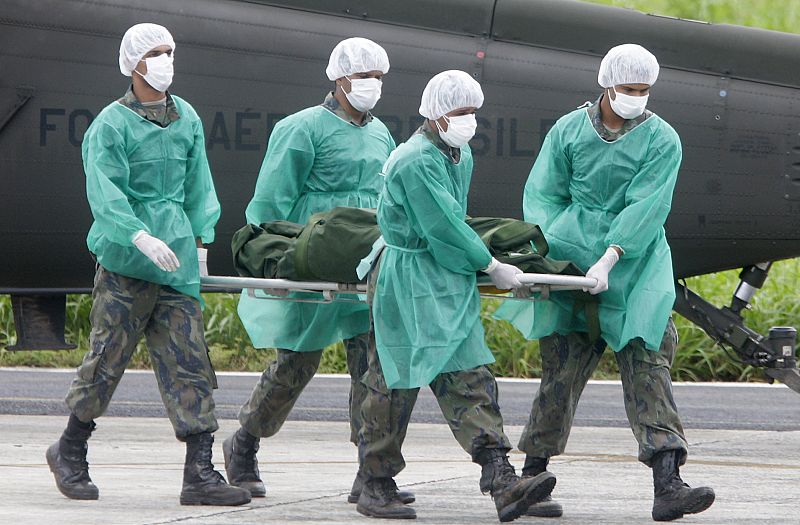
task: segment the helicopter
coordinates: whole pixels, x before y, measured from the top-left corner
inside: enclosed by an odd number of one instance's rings
[[[323,74],[331,48],[344,37],[361,36],[377,41],[387,50],[391,64],[376,113],[400,143],[423,122],[417,110],[420,93],[430,76],[447,69],[463,69],[481,83],[485,96],[472,146],[475,162],[470,197],[470,215],[520,218],[522,188],[546,133],[560,116],[600,94],[595,78],[601,57],[615,44],[639,43],[655,54],[662,66],[648,108],[667,119],[683,140],[683,160],[666,230],[672,251],[677,297],[674,308],[740,359],[800,393],[794,327],[775,327],[765,336],[747,327],[743,317],[775,261],[800,256],[800,127],[796,106],[800,96],[800,36],[758,29],[671,18],[571,0],[263,0],[123,0],[5,0],[0,15],[0,160],[2,167],[0,239],[6,255],[0,259],[0,293],[11,296],[18,342],[10,350],[72,348],[64,339],[66,294],[91,291],[94,264],[84,242],[92,217],[86,200],[80,147],[84,131],[103,107],[126,92],[128,80],[118,72],[116,55],[122,33],[137,22],[156,22],[169,28],[176,40],[176,75],[171,90],[191,102],[204,122],[207,151],[223,212],[208,260],[211,274],[230,274],[230,254],[224,248],[242,223],[272,128],[286,115],[321,102],[331,86]],[[716,307],[688,288],[682,279],[741,267],[740,280],[728,306]]]

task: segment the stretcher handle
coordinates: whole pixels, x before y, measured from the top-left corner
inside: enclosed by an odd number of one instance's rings
[[[527,285],[555,285],[589,289],[597,286],[597,279],[588,277],[550,274],[524,273],[517,276],[520,282]]]

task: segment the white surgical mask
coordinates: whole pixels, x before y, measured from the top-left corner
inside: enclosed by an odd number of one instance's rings
[[[381,96],[382,81],[376,78],[352,79],[347,78],[351,82],[351,92],[344,94],[354,109],[360,112],[365,112],[374,108]],[[345,88],[342,88],[343,93]]]
[[[649,96],[649,94],[642,96],[633,96],[617,92],[615,88],[612,88],[616,94],[616,98],[612,99],[609,95],[609,101],[612,109],[616,114],[624,119],[633,119],[639,117],[645,110]]]
[[[475,134],[477,127],[476,117],[474,113],[465,115],[448,117],[446,114],[444,118],[448,125],[447,131],[443,131],[437,120],[435,121],[440,136],[445,143],[452,147],[459,148],[467,144]]]
[[[161,92],[166,92],[172,82],[174,72],[173,63],[173,56],[163,53],[155,57],[144,59],[147,67],[147,73],[143,75],[137,71],[154,90]]]

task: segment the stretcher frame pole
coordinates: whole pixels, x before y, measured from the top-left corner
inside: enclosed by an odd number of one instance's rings
[[[328,303],[335,301],[346,302],[363,302],[362,297],[337,299],[337,294],[366,294],[367,284],[338,283],[318,281],[295,281],[284,279],[274,279],[227,276],[201,276],[201,285],[206,288],[230,291],[237,290],[246,290],[251,297],[268,300],[286,300],[295,302]],[[518,276],[519,280],[529,288],[531,293],[539,293],[539,297],[515,297],[511,295],[481,294],[482,297],[502,299],[531,300],[535,299],[547,300],[553,291],[579,290],[596,286],[597,281],[593,278],[548,274],[523,273]],[[256,295],[257,290],[265,291],[276,289],[299,292],[322,292],[322,300],[316,299]],[[478,287],[492,287],[491,282],[478,283]]]

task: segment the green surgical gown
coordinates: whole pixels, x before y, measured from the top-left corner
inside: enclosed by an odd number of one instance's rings
[[[494,358],[486,345],[480,317],[480,300],[476,284],[476,271],[489,266],[491,255],[478,236],[464,221],[467,213],[467,196],[472,172],[473,160],[468,146],[462,147],[460,163],[454,164],[422,134],[415,134],[392,154],[384,170],[386,182],[378,207],[378,223],[387,245],[383,253],[374,295],[373,314],[378,354],[387,385],[391,388],[414,388],[430,384],[439,373],[468,369],[493,362]]]
[[[346,122],[322,106],[314,106],[289,116],[279,122],[273,130],[259,175],[254,196],[246,209],[246,220],[253,225],[279,219],[304,224],[312,214],[339,206],[374,208],[383,183],[381,167],[396,146],[386,126],[375,117],[362,128]],[[238,306],[238,312],[255,348],[276,347],[300,352],[319,350],[331,344],[369,331],[369,308],[363,302],[317,304],[253,298],[243,291]],[[321,300],[321,295],[305,293],[293,297]]]
[[[94,219],[87,238],[87,246],[103,267],[115,273],[172,287],[182,293],[200,299],[200,279],[195,238],[200,237],[204,243],[213,242],[215,225],[220,215],[220,209],[206,155],[202,122],[190,104],[173,95],[180,118],[164,128],[145,119],[119,103],[115,101],[102,111],[87,129],[82,146],[88,200]],[[165,242],[175,253],[182,266],[175,272],[162,271],[132,244],[132,238],[138,230],[143,230]]]
[[[574,261],[584,272],[612,245],[619,245],[625,252],[609,274],[609,289],[598,295],[601,336],[613,350],[620,351],[631,339],[643,338],[647,349],[658,350],[675,298],[670,248],[667,243],[663,226],[667,218],[682,156],[680,141],[674,129],[657,115],[653,115],[614,142],[606,142],[597,134],[585,109],[580,109],[563,116],[548,133],[525,186],[523,205],[525,221],[540,224],[550,247],[549,257]],[[530,340],[556,333],[588,332],[582,308],[574,309],[571,294],[553,293],[550,300],[528,303],[507,301],[497,312],[496,316],[510,321]]]

